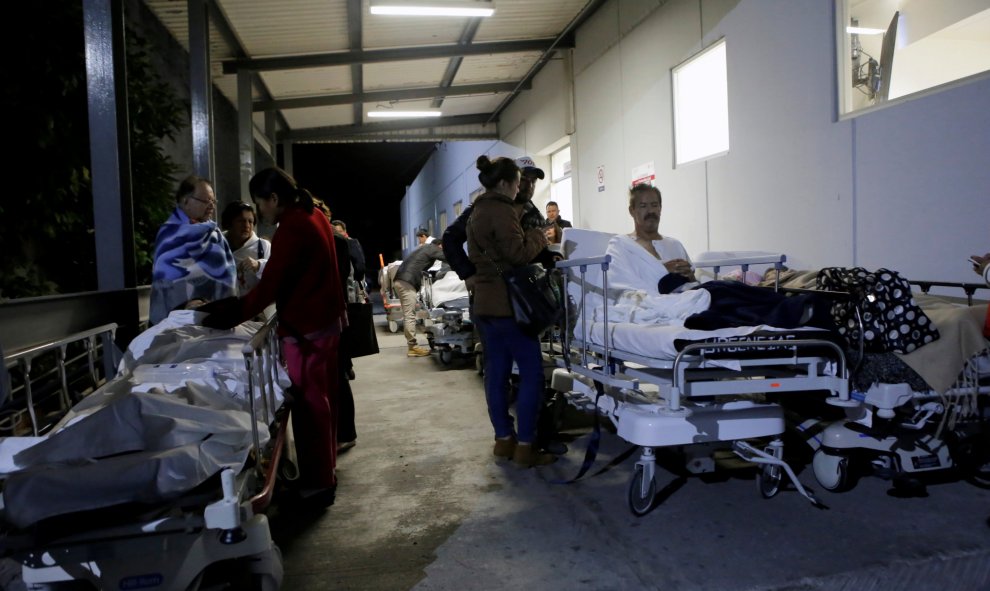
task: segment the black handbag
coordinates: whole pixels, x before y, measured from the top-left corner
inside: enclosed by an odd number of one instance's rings
[[[913,298],[910,283],[896,272],[882,268],[873,273],[861,267],[848,268],[833,267],[820,269],[816,281],[818,289],[851,293],[853,301],[837,301],[832,305],[831,313],[839,333],[846,337],[851,346],[856,346],[862,337],[865,351],[879,353],[889,352],[908,353],[940,338],[938,330]],[[857,307],[861,318],[856,317]]]
[[[560,321],[563,315],[563,301],[558,272],[554,270],[549,272],[540,264],[534,263],[503,270],[491,255],[485,252],[502,277],[507,287],[510,302],[512,306],[515,321],[525,333],[531,336],[537,336]]]
[[[342,351],[352,358],[380,353],[373,318],[373,308],[371,303],[347,303],[347,309],[349,324],[344,330],[341,337],[341,345]]]

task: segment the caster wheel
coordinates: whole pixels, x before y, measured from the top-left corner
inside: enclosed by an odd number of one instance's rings
[[[440,362],[444,365],[450,365],[453,359],[453,351],[448,349],[443,349],[439,351],[439,356]]]
[[[477,372],[479,376],[484,376],[484,358],[483,353],[479,352],[475,354],[475,367]]]
[[[850,484],[849,471],[849,460],[848,456],[831,454],[819,449],[813,457],[812,465],[815,478],[824,489],[834,492],[841,492],[847,490]]]
[[[395,333],[398,332],[399,326],[397,321],[393,320],[389,320],[388,323],[388,328],[391,333]]]
[[[756,477],[757,484],[759,492],[764,498],[769,499],[773,497],[780,491],[784,469],[780,466],[767,464],[759,467]]]
[[[642,516],[648,513],[653,507],[656,494],[656,485],[655,480],[651,480],[645,492],[644,493],[643,486],[644,473],[643,468],[638,466],[630,484],[628,499],[630,509],[635,516]]]

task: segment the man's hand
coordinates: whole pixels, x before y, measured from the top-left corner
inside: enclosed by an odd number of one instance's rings
[[[683,259],[672,259],[663,263],[669,273],[672,273],[682,275],[690,281],[696,281],[694,271],[691,266],[690,262]]]

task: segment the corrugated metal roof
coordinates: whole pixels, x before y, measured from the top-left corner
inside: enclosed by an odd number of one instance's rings
[[[275,109],[280,120],[279,138],[294,141],[360,141],[366,133],[368,139],[443,139],[444,132],[452,138],[492,137],[494,127],[477,123],[498,120],[496,110],[504,107],[508,92],[504,87],[463,90],[441,99],[445,87],[499,83],[515,88],[528,80],[548,58],[551,42],[560,42],[576,19],[588,17],[604,0],[494,0],[496,12],[491,18],[393,17],[370,15],[370,0],[207,0],[210,16],[211,70],[216,87],[236,106],[237,100],[236,69],[246,67],[256,74],[252,100]],[[429,108],[437,99],[445,116],[432,127],[382,129],[364,116],[355,121],[353,104],[362,104],[361,113],[378,108]],[[147,5],[187,51],[189,26],[186,0],[145,0]],[[314,99],[305,103],[277,104],[281,99]],[[264,114],[255,112],[254,121],[264,121]],[[347,14],[352,7],[359,7],[360,14]],[[459,49],[475,53],[461,57]],[[352,22],[361,28],[351,31]]]

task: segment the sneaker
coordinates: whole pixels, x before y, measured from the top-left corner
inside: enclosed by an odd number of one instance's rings
[[[429,349],[419,346],[410,346],[407,352],[407,357],[425,357],[430,355]]]
[[[526,443],[518,443],[513,454],[513,461],[518,467],[527,468],[531,467],[551,464],[557,460],[557,456],[547,453],[540,453],[533,449],[532,444]]]
[[[517,444],[516,440],[514,436],[511,436],[503,438],[496,438],[493,451],[494,456],[508,459],[513,457]]]

